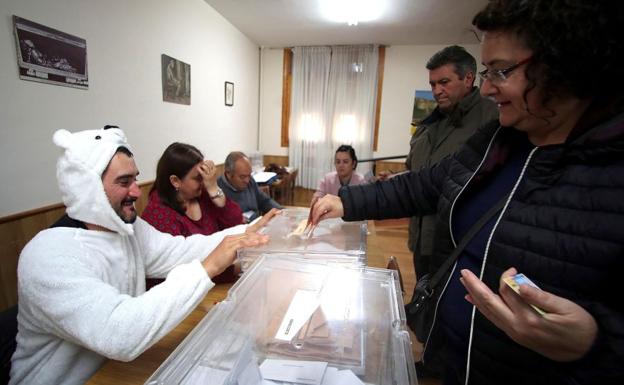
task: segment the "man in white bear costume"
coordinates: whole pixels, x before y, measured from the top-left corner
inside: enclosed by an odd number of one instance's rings
[[[208,236],[175,237],[159,232],[136,215],[134,203],[141,193],[136,183],[138,171],[123,132],[117,127],[85,131],[73,134],[64,130],[56,131],[53,139],[64,151],[57,164],[57,179],[68,214],[50,229],[42,231],[26,245],[20,256],[18,270],[18,289],[19,303],[17,349],[13,356],[10,384],[84,384],[108,358],[123,361],[132,360],[169,332],[191,312],[215,284],[210,279],[232,264],[237,248],[257,245],[268,241],[267,237],[255,233],[274,213],[268,215],[259,223],[249,228],[242,225]],[[167,277],[163,283],[145,292],[145,277]]]

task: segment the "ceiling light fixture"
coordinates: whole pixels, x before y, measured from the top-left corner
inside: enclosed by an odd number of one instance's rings
[[[357,26],[359,22],[371,21],[381,17],[386,6],[386,0],[319,0],[321,12],[325,18],[331,21],[344,23],[345,22],[350,26]]]

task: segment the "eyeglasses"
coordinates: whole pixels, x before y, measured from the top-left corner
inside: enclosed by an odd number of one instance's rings
[[[522,65],[527,63],[531,61],[532,57],[531,56],[507,68],[499,70],[491,70],[487,69],[479,72],[479,76],[484,80],[489,80],[493,84],[500,84],[507,80],[509,74],[516,69]]]

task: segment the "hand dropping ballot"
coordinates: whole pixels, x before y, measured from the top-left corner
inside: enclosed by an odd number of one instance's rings
[[[528,285],[537,289],[542,290],[527,277],[524,274],[520,273],[513,276],[503,278],[503,281],[514,291],[519,294],[520,286],[524,285]],[[543,310],[534,305],[530,305],[542,316],[546,314]]]

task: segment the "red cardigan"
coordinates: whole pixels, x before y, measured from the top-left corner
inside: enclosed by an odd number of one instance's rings
[[[224,207],[220,208],[214,204],[205,191],[202,194],[198,199],[202,215],[198,221],[193,220],[187,216],[179,213],[172,208],[162,202],[159,195],[156,190],[152,190],[149,195],[148,203],[142,214],[142,218],[158,230],[164,232],[174,235],[182,235],[186,237],[191,235],[198,234],[209,235],[224,229],[243,223],[241,208],[233,200],[227,199]]]
[[[162,202],[159,195],[156,190],[152,190],[149,195],[148,203],[142,214],[142,218],[159,231],[175,235],[181,235],[186,237],[191,235],[198,234],[208,235],[233,226],[244,223],[241,210],[237,203],[232,200],[226,198],[226,202],[225,206],[221,208],[215,205],[204,190],[202,194],[198,199],[202,215],[198,221],[193,220],[187,216],[179,213],[172,208]],[[235,279],[233,266],[231,266],[218,276],[213,279],[214,283],[227,282],[233,282]],[[157,283],[149,279],[148,286],[150,287]]]

